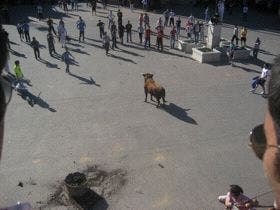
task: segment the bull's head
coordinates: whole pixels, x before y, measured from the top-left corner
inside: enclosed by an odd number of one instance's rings
[[[143,74],[142,74],[144,78],[145,82],[146,81],[149,79],[153,79],[153,74],[147,73]]]

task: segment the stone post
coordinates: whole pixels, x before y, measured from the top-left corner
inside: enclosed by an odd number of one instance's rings
[[[207,48],[213,49],[214,48],[219,47],[219,45],[221,37],[221,30],[222,24],[218,23],[219,24],[215,24],[215,25],[210,22],[209,21],[208,30],[208,35],[207,44]]]

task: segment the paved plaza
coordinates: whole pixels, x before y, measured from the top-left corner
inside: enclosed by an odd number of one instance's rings
[[[30,26],[30,37],[35,36],[41,45],[41,61],[35,60],[32,47],[20,40],[15,25],[3,25],[9,33],[12,51],[9,62],[11,70],[15,60],[19,59],[24,75],[32,82],[32,87],[28,87],[32,94],[39,97],[33,108],[15,92],[6,114],[4,146],[0,170],[0,206],[14,205],[17,201],[30,202],[33,207],[38,208],[44,205],[46,209],[74,209],[57,204],[48,206],[47,202],[67,175],[76,171],[82,171],[91,166],[97,165],[109,171],[120,169],[126,172],[124,185],[110,196],[105,197],[107,205],[96,209],[128,210],[151,210],[155,209],[178,210],[215,210],[224,208],[217,200],[218,196],[226,193],[230,184],[237,184],[242,186],[248,196],[252,197],[270,190],[262,170],[262,163],[254,155],[249,146],[249,131],[256,125],[263,122],[266,100],[261,95],[249,93],[252,77],[260,75],[262,62],[272,62],[276,55],[280,54],[280,31],[267,27],[252,27],[248,24],[248,46],[252,47],[257,36],[262,42],[258,61],[250,60],[235,63],[233,67],[224,62],[213,64],[201,64],[193,60],[190,55],[169,47],[169,40],[164,39],[164,52],[158,52],[155,47],[156,37],[152,36],[152,49],[147,50],[139,43],[138,32],[133,33],[133,43],[118,44],[118,48],[110,51],[106,57],[96,24],[100,18],[108,29],[107,11],[98,7],[97,16],[92,16],[89,7],[82,3],[79,12],[70,11],[66,16],[58,6],[50,14],[56,24],[62,16],[69,34],[73,38],[68,45],[70,51],[75,58],[76,64],[70,66],[70,74],[65,74],[65,64],[59,59],[50,57],[47,47],[47,25],[45,21],[38,21],[35,16],[36,10],[30,6],[20,6],[11,10],[13,22],[28,15]],[[154,79],[166,88],[166,107],[155,108],[156,102],[144,102],[144,80],[142,74],[147,72],[154,73]],[[131,11],[122,7],[123,23],[131,22],[135,31],[140,10]],[[87,24],[85,42],[78,43],[78,31],[75,26],[80,14]],[[222,29],[222,37],[231,38],[233,27],[227,20]],[[271,204],[273,200],[272,193],[258,199],[265,205]],[[160,14],[150,13],[152,31]],[[59,55],[64,52],[56,38],[56,49]],[[116,14],[117,6],[108,5]],[[19,182],[23,182],[23,187],[18,186]],[[185,17],[181,24],[185,26]],[[267,20],[274,19],[268,15]]]

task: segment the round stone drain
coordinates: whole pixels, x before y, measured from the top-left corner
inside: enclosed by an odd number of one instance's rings
[[[78,172],[74,172],[76,173],[71,173],[67,175],[64,181],[68,192],[70,197],[80,197],[87,193],[89,189],[88,188],[86,175],[82,173]]]

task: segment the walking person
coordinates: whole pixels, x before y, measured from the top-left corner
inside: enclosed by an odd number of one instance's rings
[[[99,20],[97,25],[99,28],[100,38],[102,39],[103,34],[104,36],[104,32],[105,24],[100,20]]]
[[[143,36],[144,30],[143,25],[139,25],[138,28],[139,39],[139,43],[142,44],[143,40]]]
[[[79,18],[79,19],[76,24],[77,26],[78,31],[79,29],[79,42],[81,42],[81,37],[84,43],[84,36],[86,25],[84,21],[81,17],[80,15]]]
[[[147,29],[145,28],[149,27],[150,23],[149,25],[149,17],[147,13],[145,13],[144,16],[144,28]]]
[[[169,11],[167,8],[163,13],[164,18],[165,22],[164,20],[164,26],[167,27],[169,20]]]
[[[49,28],[48,29],[49,32],[53,31],[53,32],[56,36],[56,32],[53,25],[53,20],[49,17],[48,21],[47,19],[47,24]]]
[[[238,36],[239,30],[237,25],[236,24],[233,31],[233,35],[231,41],[232,42],[234,42],[235,39],[236,42],[236,46],[238,46],[238,42],[239,40]]]
[[[38,41],[37,41],[35,37],[32,38],[32,43],[31,41],[30,46],[33,48],[34,52],[34,53],[36,60],[39,59],[40,59],[40,50],[39,49],[40,45]]]
[[[111,48],[114,50],[114,48],[117,48],[117,25],[116,27],[115,22],[113,22],[111,28],[111,32],[112,46]]]
[[[176,36],[177,32],[175,26],[173,26],[172,30],[170,32],[170,48],[173,49],[174,49],[175,45]]]
[[[22,26],[26,41],[26,42],[30,43],[31,39],[30,41],[29,28],[29,24],[26,22],[24,22],[24,24]]]
[[[122,24],[118,26],[118,32],[121,44],[123,44],[123,41],[125,28]]]
[[[255,92],[259,85],[261,86],[263,91],[260,94],[264,95],[262,96],[266,95],[266,90],[265,86],[266,80],[268,80],[271,74],[271,72],[267,64],[264,64],[261,75],[259,77],[255,77],[253,78],[255,81],[255,86],[250,91],[250,92],[255,93]]]
[[[253,57],[256,59],[257,59],[258,53],[260,49],[260,46],[261,42],[258,36],[257,38],[254,45],[253,53]]]
[[[22,23],[19,22],[17,25],[17,30],[19,34],[21,42],[24,38],[23,28],[22,25],[23,27]]]
[[[177,39],[179,39],[181,27],[181,22],[180,15],[176,21],[176,27],[177,35]]]
[[[62,44],[62,48],[64,48],[66,45],[67,31],[64,25],[65,24],[61,24],[59,27],[58,32],[60,36],[60,43]]]
[[[246,45],[247,37],[246,39],[247,35],[247,31],[246,27],[243,27],[240,32],[240,34],[241,46],[244,48]]]
[[[174,26],[174,22],[175,14],[173,10],[171,10],[169,14],[170,18],[169,19],[169,26],[172,26],[170,25]]]
[[[157,37],[156,41],[157,47],[158,50],[163,51],[163,39],[164,33],[163,28],[162,26],[158,26],[157,29]]]
[[[105,49],[106,53],[106,55],[108,55],[110,44],[110,38],[107,34],[107,32],[104,32],[103,39],[102,37],[103,41],[103,45]]]
[[[125,27],[126,28],[127,40],[127,44],[129,41],[129,39],[131,43],[132,41],[132,25],[129,20]]]
[[[148,46],[150,48],[151,47],[150,40],[151,33],[150,26],[148,26],[145,30],[145,36],[144,34],[145,38],[145,45],[144,43],[145,50]]]
[[[71,62],[71,58],[74,59],[75,59],[71,53],[69,51],[67,47],[65,47],[65,51],[62,55],[62,59],[64,62],[66,66],[65,72],[68,73],[70,73],[70,69],[69,68]]]
[[[112,24],[114,20],[115,16],[112,11],[113,10],[110,10],[108,16],[109,23],[108,24],[108,29],[110,30]]]
[[[47,35],[47,39],[48,45],[49,53],[52,58],[54,52],[55,53],[56,53],[55,48],[55,42],[54,37],[51,31],[49,31]]]
[[[13,69],[14,71],[17,84],[21,84],[19,85],[21,86],[23,78],[24,78],[24,76],[21,69],[20,64],[21,63],[17,60],[16,59]]]

